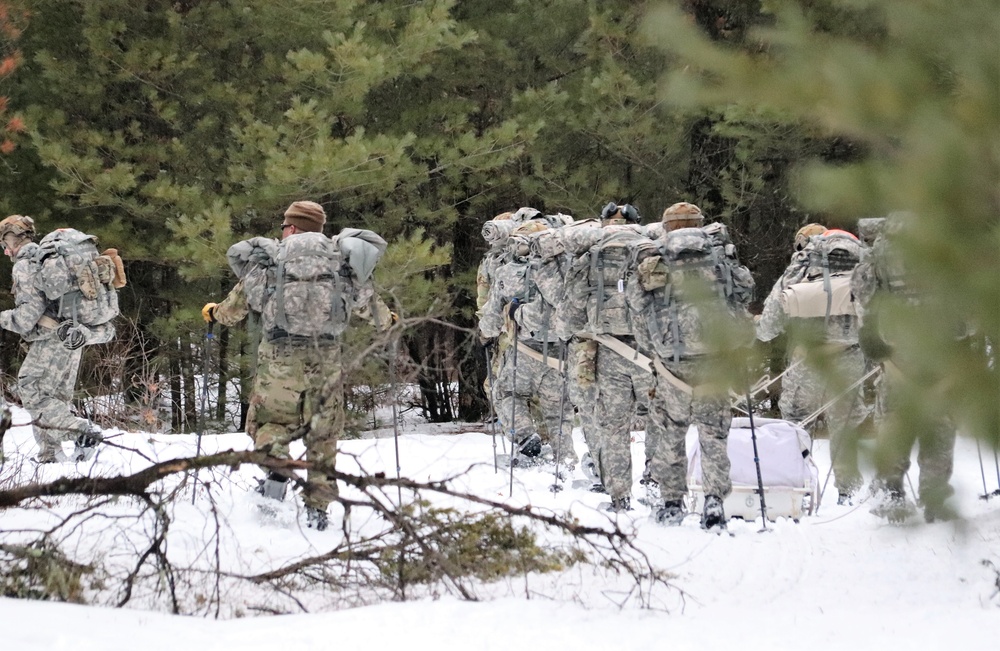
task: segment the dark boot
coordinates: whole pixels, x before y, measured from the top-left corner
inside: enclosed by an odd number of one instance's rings
[[[656,510],[655,517],[658,523],[670,526],[679,526],[682,522],[686,514],[682,500],[669,500],[663,502],[661,506]]]
[[[713,495],[706,496],[701,521],[701,528],[708,530],[714,528],[726,529],[726,519],[723,506],[723,502],[720,497]]]

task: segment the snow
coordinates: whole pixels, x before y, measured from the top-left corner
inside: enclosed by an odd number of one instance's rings
[[[867,503],[839,507],[831,488],[815,516],[767,523],[732,520],[729,537],[702,532],[693,516],[680,527],[666,528],[651,521],[649,509],[638,503],[632,512],[613,516],[598,509],[609,498],[572,485],[585,483],[578,468],[562,492],[552,494],[550,470],[517,469],[511,496],[506,471],[494,472],[492,439],[478,424],[463,428],[405,422],[399,441],[401,475],[420,481],[453,477],[452,486],[481,496],[573,516],[585,525],[610,527],[612,523],[635,535],[636,544],[656,568],[671,572],[670,584],[650,591],[644,608],[627,581],[590,566],[577,566],[559,574],[519,577],[482,588],[481,601],[469,602],[447,594],[347,608],[322,593],[306,604],[309,613],[275,616],[223,612],[223,618],[177,616],[141,609],[150,597],[141,593],[124,609],[0,598],[0,637],[4,651],[158,649],[237,650],[360,648],[497,650],[522,649],[737,649],[998,649],[1000,645],[1000,497],[985,501],[976,441],[958,438],[952,504],[963,515],[959,521],[928,524],[915,516],[902,525],[891,525],[871,514]],[[251,487],[260,470],[248,466],[236,471],[214,471],[212,499],[200,494],[192,506],[190,488],[182,485],[172,516],[170,550],[175,562],[201,563],[213,505],[228,534],[220,547],[221,563],[230,571],[250,573],[325,550],[340,540],[341,508],[331,507],[331,529],[320,533],[300,526],[301,513],[289,497],[273,521],[261,521]],[[4,442],[9,462],[0,476],[0,488],[31,478],[53,479],[61,474],[114,474],[194,451],[195,436],[121,432],[91,464],[34,467],[23,459],[35,453],[27,427],[16,427]],[[393,432],[382,429],[362,439],[340,442],[339,470],[396,473]],[[10,509],[0,512],[0,543],[10,540],[82,505],[82,497],[49,502],[46,509]],[[106,563],[131,558],[121,544],[128,532],[97,522],[67,538],[83,549],[101,550]],[[248,449],[250,439],[241,433],[203,437],[203,450]],[[822,479],[830,468],[827,441],[816,440],[813,451]],[[351,528],[361,532],[381,527],[376,516],[352,513]],[[988,490],[996,489],[993,452],[983,449]],[[643,454],[643,432],[636,432],[632,449],[637,480]],[[103,507],[109,517],[134,506],[125,501]],[[582,436],[576,431],[577,453],[584,452]],[[915,463],[909,477],[916,486],[919,472]],[[643,489],[636,480],[632,495],[641,496]],[[25,422],[27,414],[18,411],[14,422]]]

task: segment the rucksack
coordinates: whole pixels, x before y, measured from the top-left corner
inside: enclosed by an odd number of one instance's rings
[[[354,308],[356,286],[369,280],[376,264],[387,247],[385,241],[375,233],[360,229],[344,229],[337,237],[330,238],[320,233],[300,233],[277,242],[266,276],[268,285],[264,295],[262,317],[265,336],[270,341],[288,337],[331,339],[343,333]]]
[[[853,234],[840,230],[829,230],[822,234],[812,236],[800,257],[802,268],[782,292],[781,303],[786,315],[792,318],[822,318],[828,321],[831,316],[857,316],[851,290],[851,273],[861,260],[863,245]]]
[[[704,228],[684,228],[667,232],[657,243],[657,255],[648,257],[638,263],[635,281],[628,297],[645,327],[637,331],[641,346],[653,349],[660,358],[675,360],[710,353],[713,342],[707,340],[705,323],[720,324],[722,320],[740,326],[740,342],[749,335],[746,305],[753,292],[753,281],[749,271],[735,260],[735,249],[727,252],[725,232],[713,224]]]
[[[88,327],[98,326],[109,322],[119,314],[118,289],[127,284],[121,259],[113,248],[99,254],[96,245],[96,237],[71,228],[62,228],[50,233],[41,240],[33,258],[37,270],[34,277],[36,287],[49,301],[58,302],[57,315],[60,320],[69,320]]]
[[[642,234],[640,227],[632,225],[614,225],[602,227],[599,240],[571,261],[566,276],[565,298],[560,306],[561,314],[559,318],[561,330],[560,339],[575,332],[584,331],[594,334],[621,336],[631,336],[633,332],[633,321],[630,307],[626,299],[626,285],[634,270],[640,251],[651,251],[656,246]]]

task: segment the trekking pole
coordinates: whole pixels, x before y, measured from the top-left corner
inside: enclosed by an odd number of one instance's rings
[[[208,323],[203,344],[203,367],[201,405],[200,413],[201,423],[196,440],[196,450],[195,459],[200,456],[201,450],[202,436],[206,428],[207,416],[208,390],[208,382],[210,343],[214,336],[213,331],[214,325],[214,321]],[[197,489],[198,471],[196,468],[194,476],[194,483],[192,493],[192,506],[195,502]]]
[[[992,496],[1000,496],[1000,457],[998,457],[997,449],[998,448],[994,447],[994,456],[995,464],[997,475],[998,489],[989,494]]]
[[[393,422],[394,441],[396,468],[396,477],[398,482],[401,478],[401,472],[399,446],[399,435],[397,405],[397,384],[395,376],[395,364],[398,354],[398,337],[393,336],[391,340],[391,358],[388,363],[389,368],[390,390],[392,394],[391,399],[391,410]],[[397,483],[397,488],[398,508],[402,509],[401,485]]]
[[[985,471],[981,451],[980,442],[977,436],[976,441],[977,453],[979,462],[984,493],[980,495],[980,499],[987,500],[992,496],[987,488],[985,476]]]
[[[495,388],[494,385],[494,380],[492,372],[492,358],[489,344],[485,344],[484,350],[486,358],[489,389],[486,396],[489,404],[489,414],[490,420],[495,474],[498,473],[498,468],[496,432],[496,417],[494,407],[493,393]]]
[[[515,322],[513,329],[512,338],[512,366],[510,396],[511,394],[511,419],[509,429],[511,444],[511,452],[509,462],[509,496],[512,496],[513,486],[513,470],[515,462],[515,454],[519,447],[516,441],[515,412],[516,408],[516,384],[517,372],[518,350],[517,327]]]
[[[766,523],[767,523],[765,496],[756,435],[751,396],[750,391],[748,386],[746,397],[746,403],[748,412],[751,435],[757,478],[763,527],[760,532],[768,531]]]
[[[567,383],[568,375],[566,371],[566,354],[567,344],[563,342],[560,354],[560,373],[562,376],[562,385],[560,399],[558,437],[556,442],[555,457],[554,484],[549,488],[554,494],[562,489],[560,483],[559,467],[561,455],[566,396],[568,391]]]

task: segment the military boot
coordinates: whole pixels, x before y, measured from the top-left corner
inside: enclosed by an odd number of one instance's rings
[[[727,524],[723,506],[723,502],[720,497],[713,495],[706,496],[701,519],[701,527],[706,530],[716,528],[727,529]]]

